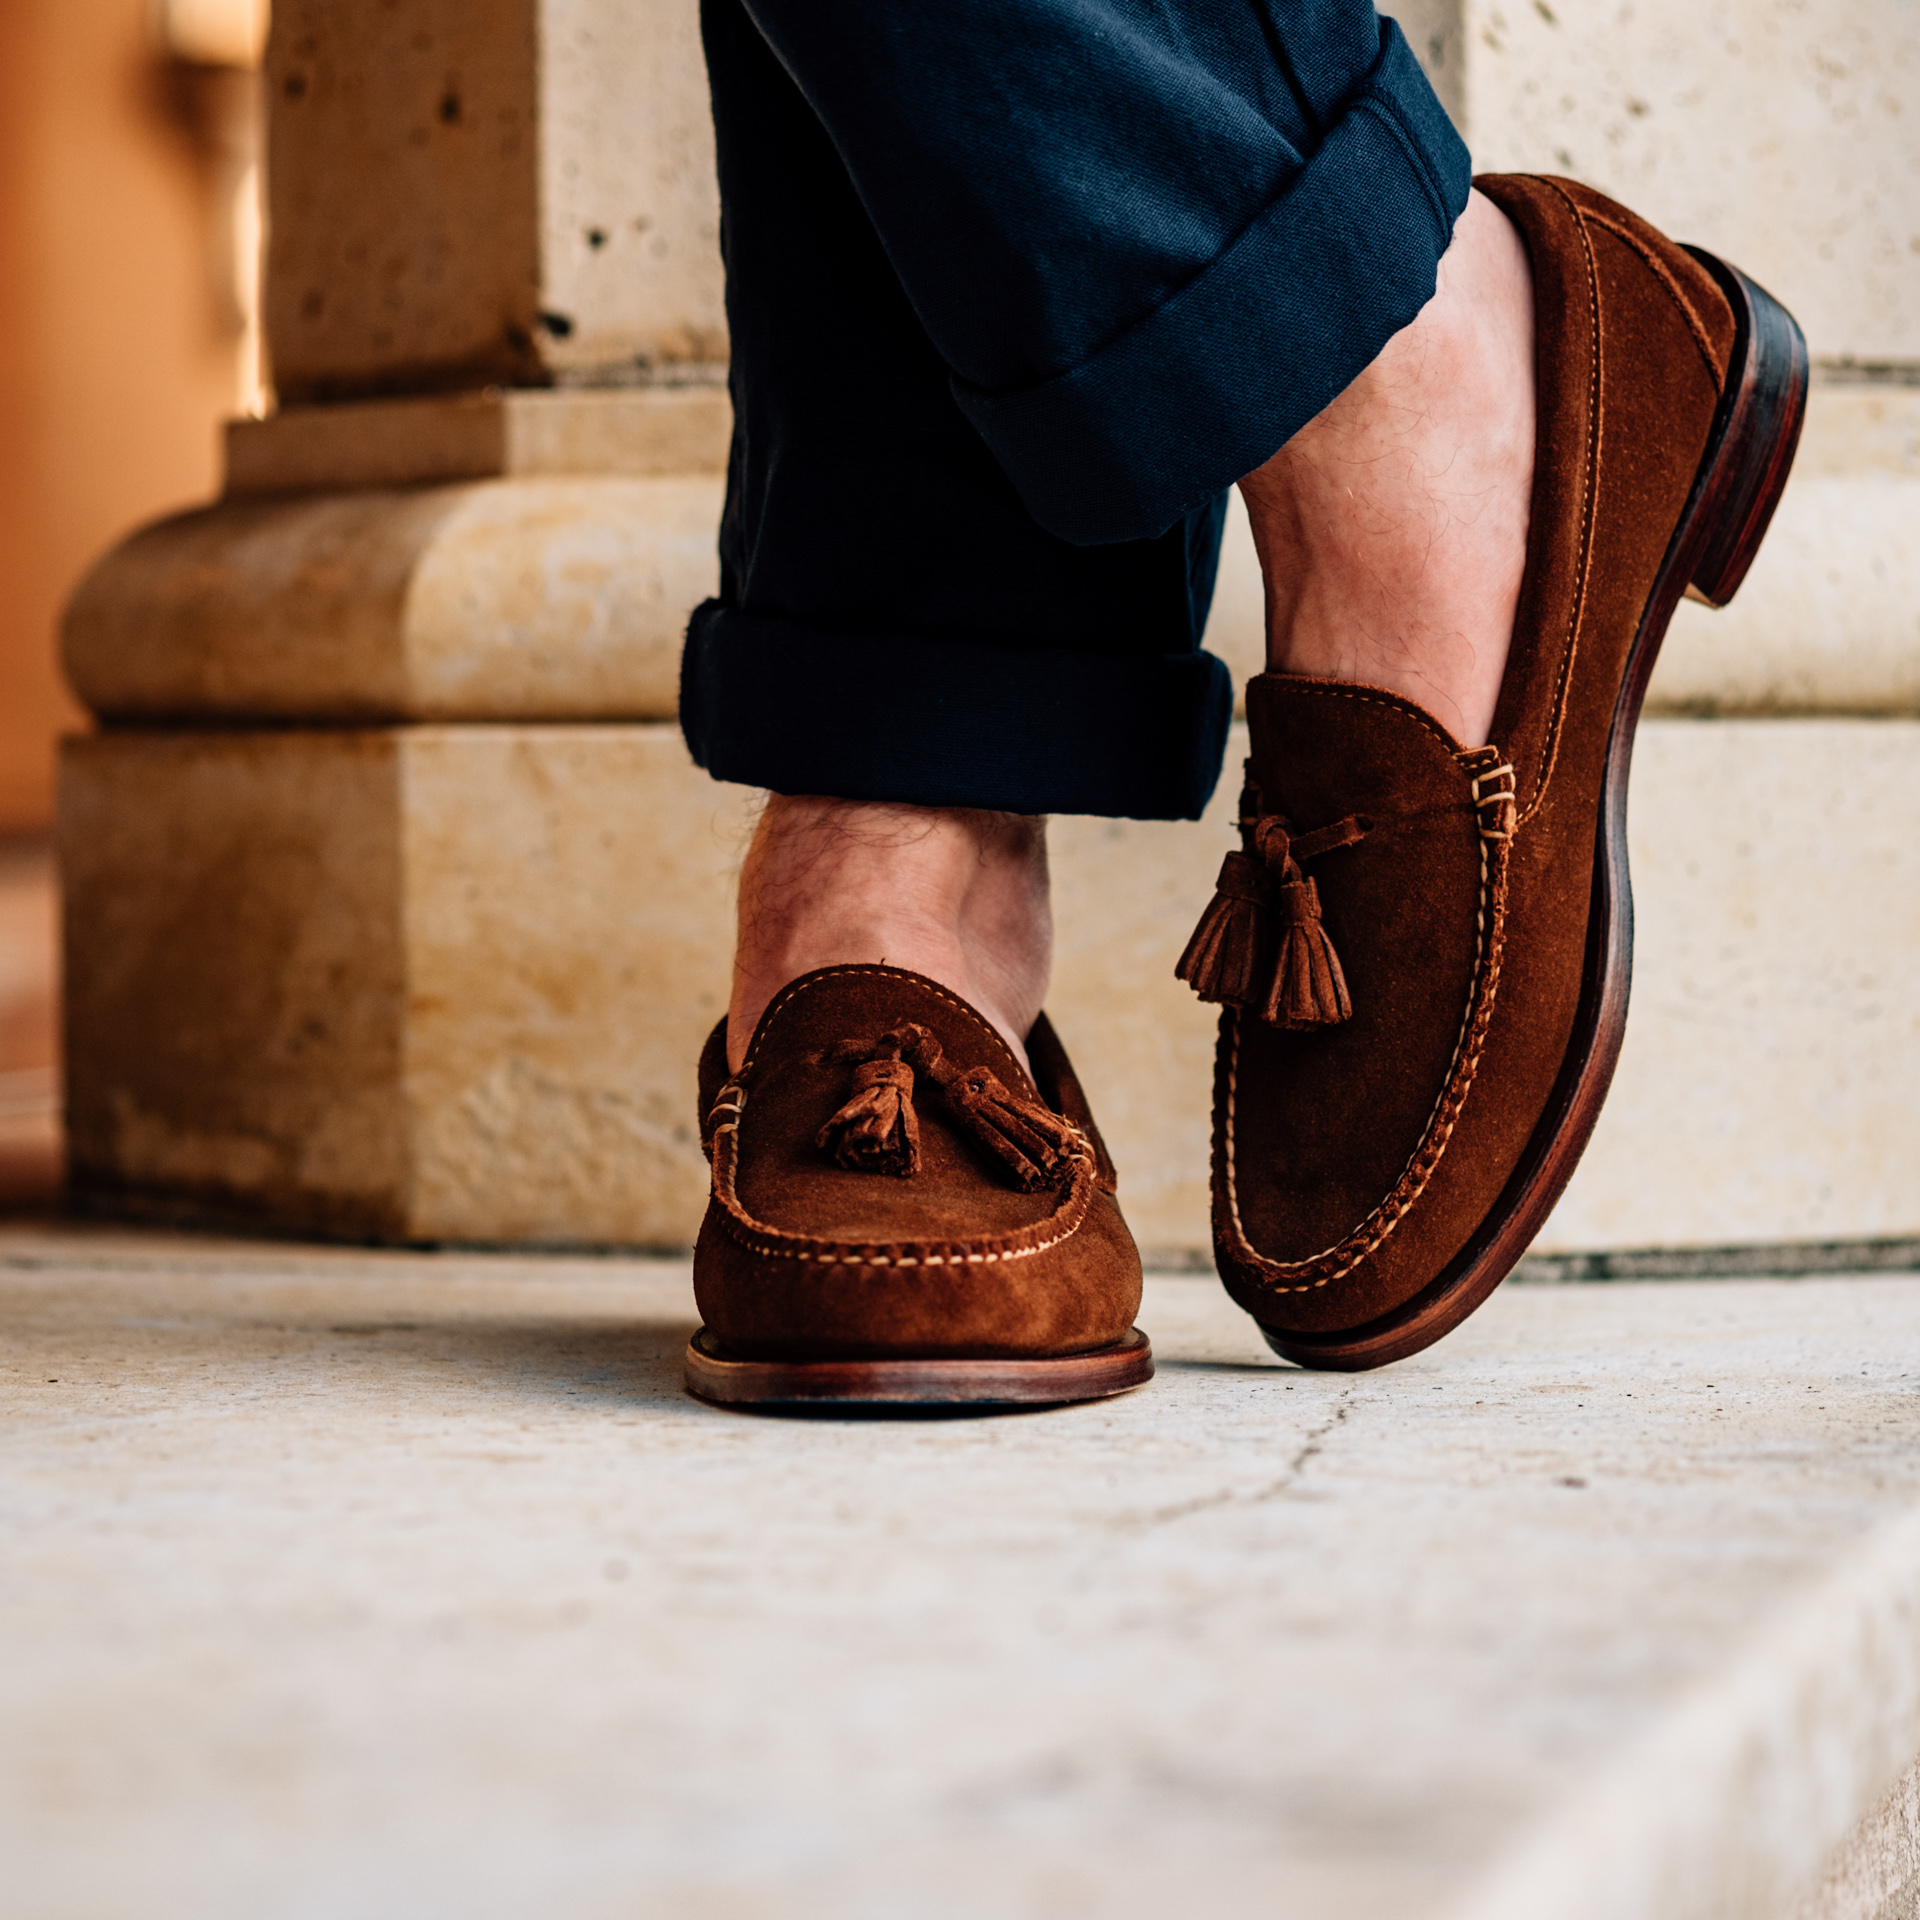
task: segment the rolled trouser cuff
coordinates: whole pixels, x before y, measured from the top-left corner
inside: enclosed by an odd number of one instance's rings
[[[996,394],[953,381],[955,399],[993,451],[1037,522],[1080,545],[1151,537],[1264,462],[1349,385],[1434,294],[1438,264],[1471,188],[1470,157],[1394,22],[1382,19],[1382,55],[1366,82],[1294,181],[1202,273],[1091,358],[1045,382]]]
[[[710,600],[693,615],[682,665],[681,724],[692,755],[716,778],[780,792],[935,806],[1152,819],[1197,819],[1217,783],[1232,711],[1232,680],[1224,662],[1202,651],[1125,656],[1011,646],[925,635],[845,633],[737,611]]]

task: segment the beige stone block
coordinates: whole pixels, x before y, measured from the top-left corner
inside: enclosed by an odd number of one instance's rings
[[[1238,842],[1233,828],[1245,731],[1236,725],[1224,775],[1202,823],[1062,818],[1051,823],[1050,848],[1056,903],[1056,964],[1049,1011],[1074,1060],[1121,1173],[1120,1200],[1136,1238],[1162,1265],[1209,1259],[1209,1109],[1216,1013],[1173,976],[1174,965],[1209,898],[1221,855]]]
[[[227,496],[355,489],[494,477],[601,474],[676,476],[726,471],[732,420],[726,388],[709,383],[607,391],[510,389],[285,408],[263,419],[234,419],[225,428]]]
[[[298,720],[671,718],[676,709],[679,650],[690,610],[717,587],[716,531],[724,482],[714,476],[505,479],[442,487],[230,502],[168,520],[135,535],[99,563],[77,592],[63,624],[63,659],[74,688],[95,712],[117,718],[205,715]]]
[[[504,382],[617,381],[727,357],[710,121],[694,0],[414,0],[402,9],[378,0],[279,0],[268,52],[270,232],[266,307],[270,352],[281,397],[299,400]]]
[[[60,844],[65,920],[66,1114],[73,1179],[83,1193],[141,1192],[238,1206],[289,1226],[387,1238],[406,1230],[411,1179],[408,1131],[401,1099],[408,972],[398,908],[403,870],[396,759],[388,739],[341,735],[105,736],[67,742],[61,771]]]
[[[1227,663],[1236,685],[1236,713],[1244,715],[1244,682],[1265,669],[1266,656],[1264,587],[1244,502],[1237,488],[1230,493],[1213,603],[1204,637],[1204,646]]]
[[[1907,0],[1852,0],[1816,7],[1799,0],[1713,0],[1691,6],[1647,6],[1619,0],[1460,0],[1466,57],[1463,125],[1480,169],[1568,173],[1615,195],[1671,234],[1732,257],[1797,312],[1816,356],[1871,362],[1920,358],[1920,114],[1920,15]]]
[[[1810,478],[1878,474],[1920,479],[1920,369],[1903,381],[1865,379],[1830,369],[1817,371],[1793,472],[1794,486]]]
[[[1690,602],[1678,608],[1648,689],[1651,713],[1717,715],[1920,714],[1920,478],[1881,473],[1834,475],[1814,471],[1792,480],[1752,570],[1735,601],[1718,611]]]
[[[1703,1244],[1920,1234],[1920,722],[1802,721],[1651,722],[1637,744],[1630,826],[1637,915],[1633,1004],[1618,1076],[1587,1156],[1542,1237],[1542,1249]]]
[[[680,1244],[697,1221],[703,1179],[690,1128],[695,1050],[725,1001],[732,876],[753,800],[693,770],[672,726],[464,727],[325,733],[108,734],[70,746],[62,826],[69,904],[70,1104],[77,1166],[86,1185],[228,1206],[305,1229],[416,1238]],[[1543,1251],[1920,1234],[1920,980],[1920,722],[1652,722],[1641,731],[1632,825],[1640,933],[1634,1007],[1616,1090]],[[1231,770],[1202,825],[1067,819],[1052,827],[1060,944],[1050,1010],[1075,1057],[1122,1170],[1122,1199],[1140,1242],[1163,1256],[1205,1258],[1212,1013],[1172,979],[1172,965],[1209,893],[1236,792]]]
[[[694,772],[673,727],[468,727],[308,733],[107,734],[68,743],[61,820],[68,963],[67,1116],[77,1188],[97,1203],[215,1210],[309,1232],[390,1239],[685,1244],[696,1227],[706,1188],[694,1114],[696,1052],[725,1003],[731,874],[742,838],[742,796]]]
[[[712,122],[697,0],[540,0],[540,184],[543,308],[572,323],[551,338],[547,359],[559,379],[594,382],[636,372],[725,363],[727,349]]]
[[[1457,125],[1464,125],[1467,54],[1466,29],[1461,0],[1395,0],[1377,10],[1396,19],[1440,100]]]

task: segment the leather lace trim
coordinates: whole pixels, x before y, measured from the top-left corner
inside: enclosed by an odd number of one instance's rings
[[[1387,1240],[1425,1190],[1442,1160],[1474,1083],[1490,1025],[1502,969],[1511,849],[1516,828],[1513,771],[1496,748],[1483,748],[1456,756],[1472,777],[1472,803],[1478,824],[1480,878],[1476,912],[1476,957],[1449,1071],[1418,1142],[1392,1189],[1372,1211],[1334,1245],[1296,1262],[1278,1261],[1259,1253],[1250,1242],[1239,1208],[1236,1157],[1237,1090],[1241,1018],[1231,1007],[1223,1012],[1222,1044],[1226,1055],[1226,1101],[1217,1156],[1231,1256],[1282,1292],[1309,1292],[1347,1275]]]
[[[965,1241],[837,1241],[778,1228],[752,1215],[738,1197],[739,1125],[749,1097],[749,1080],[757,1051],[793,992],[825,978],[860,976],[892,977],[889,969],[850,967],[808,977],[780,995],[760,1023],[754,1046],[740,1072],[721,1088],[709,1113],[713,1198],[722,1210],[727,1235],[755,1256],[821,1265],[889,1269],[983,1266],[1034,1257],[1071,1238],[1083,1223],[1099,1185],[1092,1141],[1070,1121],[1061,1120],[1071,1137],[1061,1156],[1070,1168],[1059,1207],[1048,1218],[1010,1234]],[[998,1049],[1020,1084],[1033,1085],[1002,1040],[966,1002],[932,985],[922,987],[970,1018]]]

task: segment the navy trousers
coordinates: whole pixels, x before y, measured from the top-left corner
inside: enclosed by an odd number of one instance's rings
[[[1340,393],[1426,302],[1470,183],[1467,154],[1400,34],[1367,0],[702,0],[722,199],[735,428],[721,537],[722,590],[693,615],[683,661],[681,719],[693,756],[717,778],[793,793],[1040,813],[1193,818],[1217,783],[1233,695],[1225,665],[1202,649],[1227,491]]]

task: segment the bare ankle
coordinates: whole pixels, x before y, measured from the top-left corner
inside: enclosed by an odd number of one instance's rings
[[[993,1023],[1024,1063],[1023,1041],[1041,1007],[1050,972],[1052,935],[1044,822],[1011,814],[773,795],[760,821],[741,872],[728,1042],[730,1065],[737,1069],[759,1017],[778,991],[805,972],[840,963],[884,963],[926,974],[965,998]]]
[[[1341,396],[1242,484],[1267,585],[1269,664],[1274,670],[1385,686],[1427,707],[1465,746],[1485,743],[1500,688],[1523,574],[1532,477],[1534,416],[1531,276],[1523,245],[1505,216],[1476,192],[1442,263],[1436,297]]]

